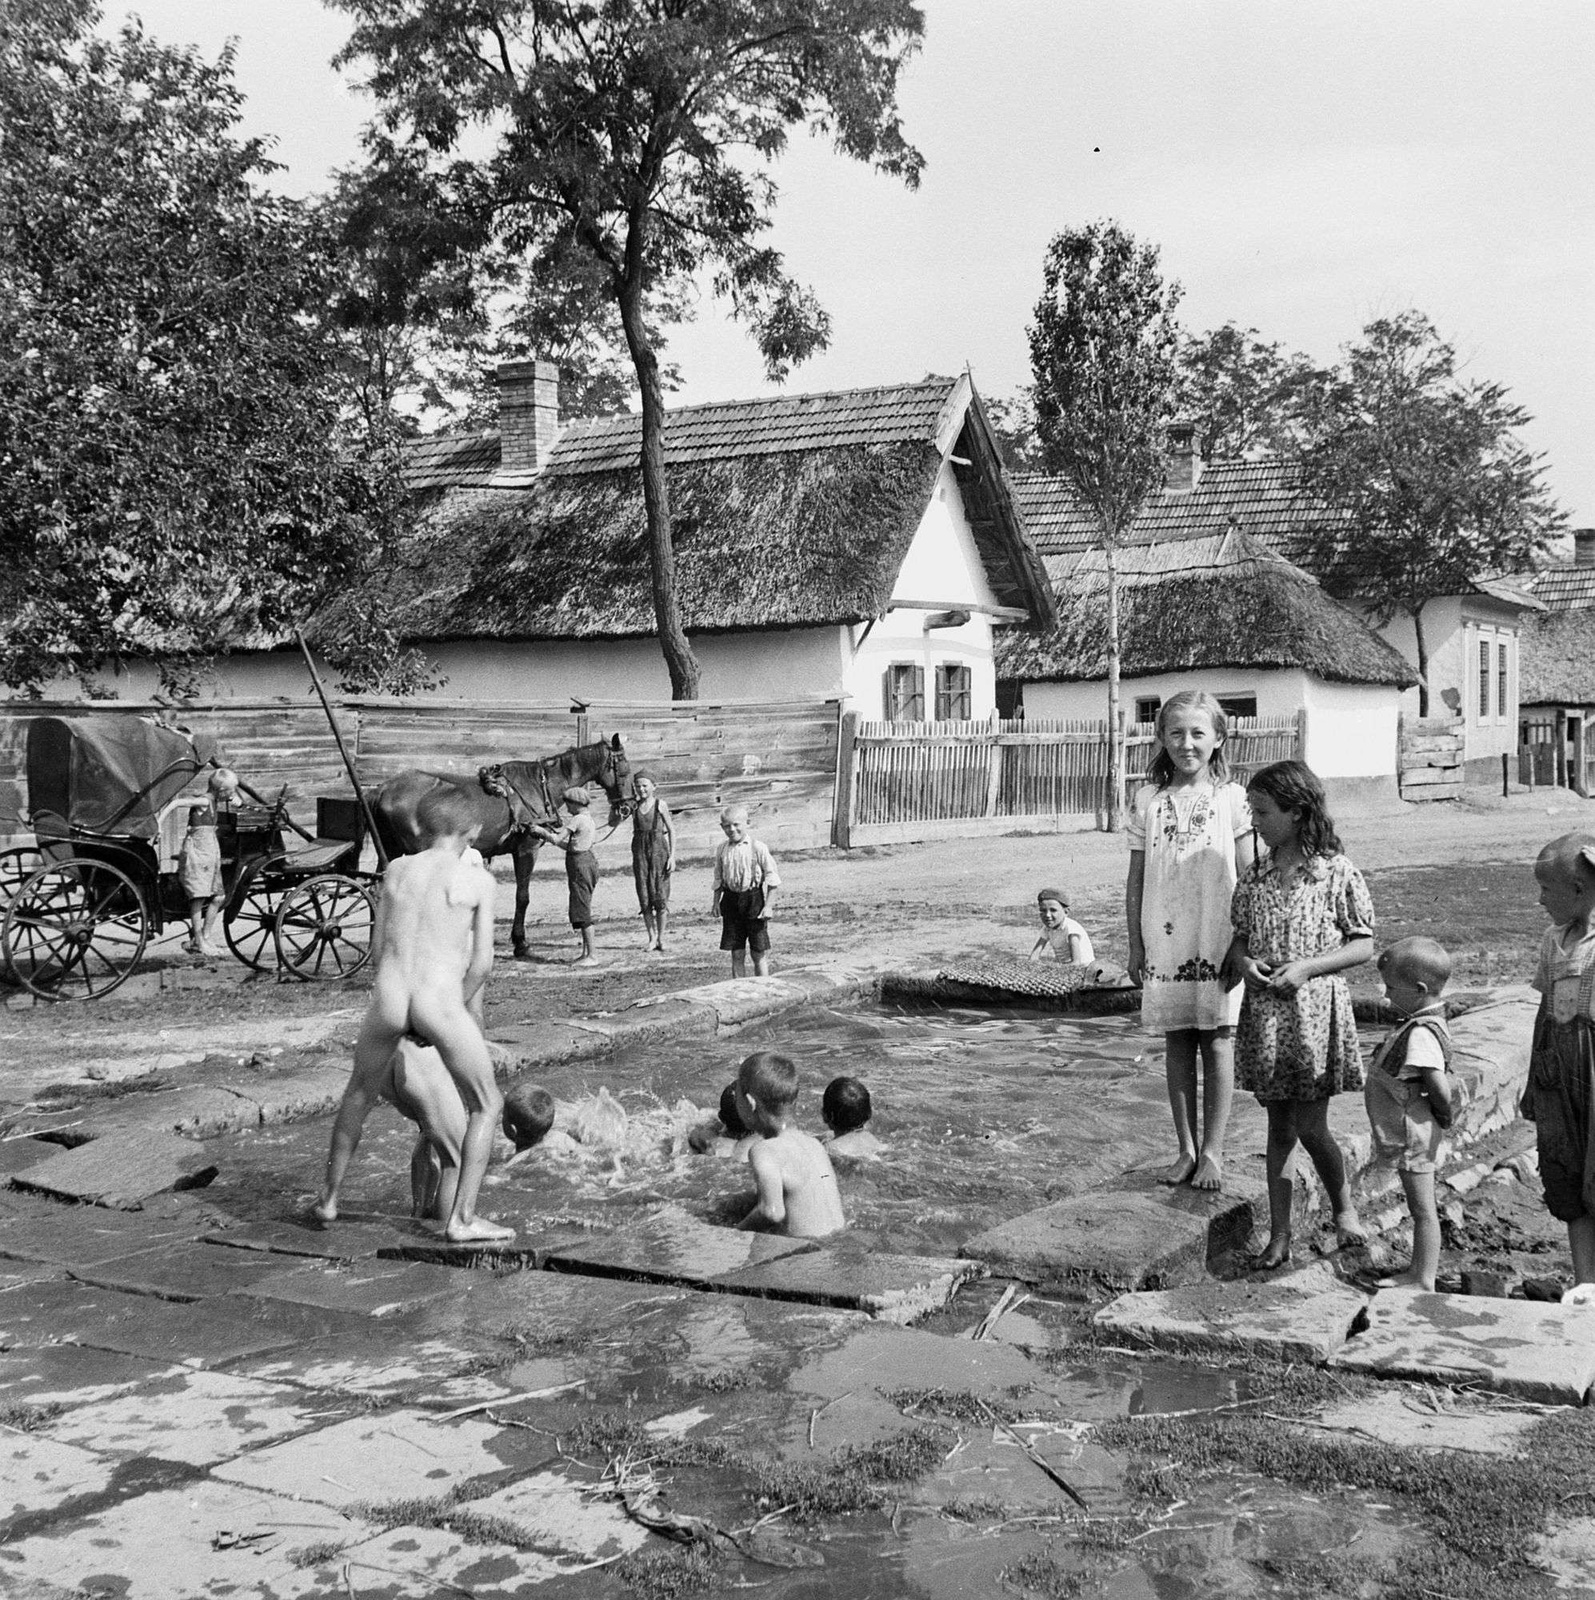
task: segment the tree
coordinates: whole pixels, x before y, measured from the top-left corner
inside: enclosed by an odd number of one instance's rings
[[[1477,577],[1523,570],[1563,520],[1543,483],[1544,461],[1524,447],[1516,432],[1532,419],[1501,385],[1458,377],[1456,353],[1423,314],[1413,310],[1368,324],[1360,343],[1350,346],[1314,410],[1311,440],[1302,457],[1304,483],[1331,511],[1316,523],[1300,558],[1336,597],[1359,603],[1383,623],[1404,612],[1413,619],[1421,715],[1428,715],[1428,650],[1422,615],[1428,602],[1441,595],[1464,593]]]
[[[1257,454],[1292,454],[1304,443],[1317,393],[1327,376],[1305,356],[1262,341],[1256,329],[1240,329],[1232,322],[1200,336],[1180,335],[1175,405],[1180,417],[1194,422],[1196,450],[1203,460],[1234,460]]]
[[[1060,232],[1049,245],[1044,262],[1044,287],[1029,334],[1036,422],[1049,470],[1062,474],[1095,518],[1107,569],[1108,719],[1112,743],[1110,829],[1122,828],[1125,799],[1125,744],[1120,712],[1119,586],[1114,552],[1146,501],[1164,482],[1165,429],[1172,413],[1176,374],[1177,330],[1173,315],[1182,290],[1161,280],[1156,246],[1141,246],[1113,221]]]
[[[828,136],[841,152],[916,186],[923,158],[903,137],[896,105],[898,75],[924,30],[915,0],[493,0],[328,0],[357,19],[340,63],[366,62],[386,136],[426,161],[443,194],[546,283],[595,276],[617,314],[636,378],[642,414],[641,472],[646,510],[655,618],[676,699],[697,697],[698,665],[682,627],[676,588],[656,319],[706,269],[712,287],[753,330],[773,381],[827,342],[828,320],[813,296],[788,276],[780,253],[764,242],[778,193],[767,169],[797,125]]]
[[[321,595],[359,567],[395,501],[384,440],[351,439],[341,426],[329,357],[317,327],[328,284],[326,241],[303,207],[263,194],[254,181],[270,168],[260,142],[234,136],[240,103],[227,52],[214,64],[152,41],[134,24],[109,41],[93,33],[99,14],[89,0],[11,0],[0,14],[0,680],[24,691],[130,654],[160,656],[169,684],[216,650],[288,630]]]

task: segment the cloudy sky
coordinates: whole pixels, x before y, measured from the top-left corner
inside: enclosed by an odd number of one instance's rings
[[[1528,442],[1547,456],[1553,490],[1576,523],[1595,523],[1595,317],[1595,85],[1595,7],[1582,0],[1355,0],[1310,6],[1261,0],[925,0],[927,39],[902,88],[905,127],[929,163],[917,194],[855,167],[803,136],[783,160],[776,242],[833,315],[833,346],[793,376],[799,391],[903,380],[970,366],[983,393],[1005,395],[1029,377],[1025,337],[1047,239],[1061,227],[1110,216],[1161,248],[1165,273],[1185,285],[1182,319],[1194,331],[1234,320],[1325,362],[1371,318],[1415,306],[1430,315],[1475,375],[1505,383],[1535,417]],[[249,131],[274,134],[287,190],[308,193],[357,155],[357,133],[371,105],[327,65],[348,31],[345,18],[309,0],[105,0],[108,21],[136,11],[156,36],[214,51],[236,38],[238,78],[250,101]],[[674,341],[686,402],[767,393],[750,341],[710,299]]]

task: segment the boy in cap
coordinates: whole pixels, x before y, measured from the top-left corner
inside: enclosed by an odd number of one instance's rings
[[[574,965],[592,965],[595,961],[592,930],[592,894],[600,874],[593,848],[596,837],[596,826],[589,814],[591,797],[586,787],[574,786],[565,790],[561,804],[567,815],[566,826],[553,830],[532,823],[532,830],[547,842],[565,850],[569,894],[568,909],[569,922],[581,940],[581,952]]]

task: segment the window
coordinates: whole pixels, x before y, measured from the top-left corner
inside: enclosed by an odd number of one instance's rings
[[[898,664],[886,668],[883,687],[884,716],[889,720],[924,721],[925,717],[924,670],[919,665]]]
[[[1220,695],[1216,697],[1221,708],[1228,718],[1255,718],[1257,714],[1257,699],[1255,694],[1249,695]]]
[[[1498,665],[1497,694],[1498,714],[1503,720],[1509,716],[1509,693],[1508,644],[1502,641],[1498,646]]]
[[[1489,718],[1491,709],[1490,683],[1491,649],[1489,641],[1481,640],[1479,646],[1479,683],[1478,716],[1481,721]]]
[[[972,695],[972,670],[966,665],[946,663],[935,668],[935,719],[939,721],[968,721],[971,717]]]
[[[1148,697],[1138,697],[1135,701],[1135,722],[1149,724],[1155,722],[1161,707],[1161,698],[1154,696]]]

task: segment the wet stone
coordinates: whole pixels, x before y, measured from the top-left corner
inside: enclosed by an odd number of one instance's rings
[[[722,1030],[760,1019],[804,1003],[809,997],[805,987],[778,977],[731,979],[678,992],[677,999],[712,1009]]]
[[[459,1293],[458,1277],[448,1269],[422,1264],[363,1263],[345,1270],[329,1270],[319,1265],[280,1271],[241,1288],[238,1295],[283,1300],[297,1304],[376,1317],[392,1316]]]
[[[1546,1403],[1581,1404],[1595,1379],[1595,1308],[1533,1302],[1433,1294],[1418,1290],[1381,1290],[1369,1307],[1369,1326],[1332,1358],[1331,1365],[1376,1376],[1425,1378],[1448,1384],[1464,1384]]]
[[[560,1021],[543,1021],[493,1028],[488,1044],[503,1046],[508,1055],[510,1074],[604,1053],[610,1048],[608,1040],[602,1035]]]
[[[146,1215],[125,1215],[98,1207],[67,1206],[32,1200],[21,1215],[7,1219],[0,1231],[0,1256],[65,1265],[93,1265],[154,1246],[192,1238],[199,1229],[192,1219],[153,1219]]]
[[[231,1370],[256,1378],[339,1396],[357,1394],[412,1401],[441,1411],[509,1395],[513,1391],[501,1368],[483,1372],[484,1364],[504,1357],[504,1351],[483,1341],[422,1336],[377,1324],[357,1341],[344,1338],[314,1340],[287,1350],[237,1363]]]
[[[203,1235],[204,1243],[247,1251],[339,1261],[352,1261],[376,1257],[379,1250],[394,1243],[397,1225],[387,1221],[368,1223],[343,1217],[332,1228],[297,1220],[263,1223]]]
[[[788,1384],[793,1393],[829,1400],[869,1386],[884,1395],[905,1389],[970,1392],[987,1397],[1045,1382],[1046,1372],[1015,1348],[991,1342],[948,1339],[940,1335],[871,1322],[839,1344],[809,1359],[793,1375]]]
[[[461,1286],[466,1324],[480,1333],[498,1335],[526,1331],[548,1342],[630,1327],[640,1315],[660,1308],[680,1305],[687,1297],[684,1291],[567,1273],[527,1272],[492,1278],[473,1277]]]
[[[140,1357],[70,1345],[56,1345],[0,1354],[0,1391],[5,1394],[7,1403],[76,1406],[113,1398],[157,1377],[170,1376],[183,1369]]]
[[[556,1270],[630,1276],[662,1282],[711,1283],[744,1269],[814,1247],[812,1241],[710,1226],[675,1206],[666,1206],[640,1218],[622,1233],[593,1235],[551,1252],[547,1262]]]
[[[559,1591],[544,1590],[541,1586],[573,1569],[571,1565],[544,1554],[503,1545],[468,1542],[445,1530],[402,1526],[341,1552],[336,1560],[315,1570],[323,1587],[315,1591],[319,1595],[336,1595],[343,1586],[342,1572],[346,1564],[356,1594],[380,1594],[383,1600],[437,1600],[438,1596],[459,1594],[493,1596],[495,1600],[529,1600]]]
[[[73,1266],[71,1276],[92,1285],[176,1301],[196,1301],[232,1292],[283,1270],[278,1262],[266,1258],[224,1255],[217,1251],[190,1249],[175,1251],[168,1248],[147,1250],[91,1266]]]
[[[31,1137],[21,1138],[13,1137],[0,1141],[0,1178],[7,1178],[60,1153],[62,1146],[50,1141]]]
[[[1376,1439],[1385,1444],[1408,1448],[1433,1448],[1464,1451],[1475,1454],[1508,1455],[1519,1452],[1525,1434],[1541,1419],[1529,1410],[1502,1411],[1449,1405],[1440,1410],[1427,1399],[1434,1391],[1426,1390],[1404,1397],[1380,1395],[1374,1398],[1341,1402],[1320,1413],[1320,1423]]]
[[[129,1094],[121,1098],[89,1103],[78,1113],[79,1125],[72,1130],[73,1137],[90,1141],[113,1139],[121,1141],[131,1134],[176,1135],[200,1139],[259,1125],[259,1111],[253,1103],[218,1087],[194,1086],[171,1091]]]
[[[71,1501],[108,1491],[115,1473],[115,1463],[87,1450],[43,1436],[8,1428],[0,1431],[0,1540],[10,1539],[19,1518],[57,1512]]]
[[[1171,1289],[1125,1294],[1097,1312],[1092,1322],[1099,1333],[1154,1348],[1181,1353],[1259,1354],[1286,1361],[1325,1361],[1341,1347],[1364,1315],[1369,1297],[1341,1282],[1327,1266],[1317,1265],[1264,1281],[1204,1282]]]
[[[590,1484],[569,1478],[556,1471],[541,1471],[525,1477],[486,1497],[469,1502],[473,1512],[503,1519],[515,1525],[529,1544],[577,1561],[609,1560],[645,1546],[651,1536],[611,1499],[593,1499],[588,1492]]]
[[[213,1156],[197,1143],[166,1132],[131,1131],[64,1151],[12,1178],[17,1187],[67,1199],[125,1210],[137,1210],[146,1199],[177,1189],[201,1187],[217,1174]]]
[[[1125,1289],[1157,1288],[1170,1281],[1182,1268],[1199,1267],[1211,1256],[1244,1243],[1252,1230],[1262,1186],[1228,1175],[1224,1192],[1213,1193],[1159,1185],[1147,1179],[1138,1187],[1076,1195],[1025,1214],[975,1236],[964,1245],[963,1254],[985,1262],[994,1273],[1044,1287],[1090,1281]]]
[[[880,1319],[905,1325],[947,1305],[963,1282],[984,1273],[984,1266],[974,1261],[884,1254],[852,1253],[843,1248],[819,1248],[746,1268],[716,1280],[717,1286],[731,1291],[847,1309],[863,1310]]]

